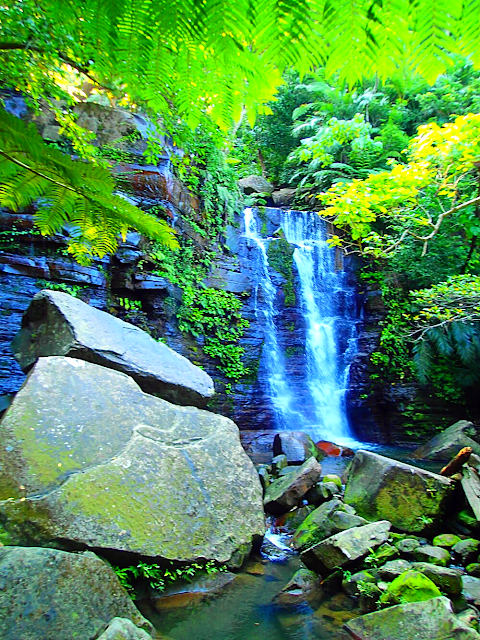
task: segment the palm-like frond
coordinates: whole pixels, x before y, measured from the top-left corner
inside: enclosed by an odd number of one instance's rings
[[[172,229],[163,221],[143,212],[113,192],[115,184],[108,169],[97,165],[73,160],[68,156],[46,145],[38,134],[34,125],[26,125],[20,120],[0,109],[0,204],[16,211],[37,201],[36,225],[44,235],[57,233],[68,223],[72,223],[70,251],[82,262],[87,262],[94,256],[101,257],[116,250],[120,234],[124,235],[129,228],[134,228],[144,234],[172,248],[178,245]]]

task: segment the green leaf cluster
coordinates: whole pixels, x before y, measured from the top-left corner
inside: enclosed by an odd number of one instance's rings
[[[14,211],[36,204],[35,222],[42,235],[52,235],[63,231],[65,227],[69,227],[68,249],[78,262],[86,265],[95,257],[102,257],[116,250],[120,236],[124,236],[129,228],[134,227],[142,233],[172,248],[179,246],[173,232],[165,222],[143,212],[115,193],[115,183],[107,167],[72,159],[58,150],[45,145],[33,124],[27,125],[19,119],[0,109],[0,204]]]

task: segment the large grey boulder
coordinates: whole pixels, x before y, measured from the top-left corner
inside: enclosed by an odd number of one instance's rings
[[[352,505],[360,516],[370,520],[379,519],[388,519],[395,528],[411,533],[420,532],[440,519],[451,492],[452,482],[447,478],[371,452],[360,450],[357,451],[350,467],[344,498],[346,503]]]
[[[273,187],[266,179],[261,176],[255,175],[250,175],[239,180],[238,184],[240,188],[246,195],[250,195],[253,193],[265,193],[269,194],[273,192]]]
[[[92,640],[102,633],[113,618],[127,618],[134,628],[142,627],[145,639],[150,637],[145,631],[152,631],[152,626],[138,611],[111,568],[106,563],[91,552],[71,553],[57,550],[32,547],[2,547],[0,551],[0,637],[4,640],[35,640],[44,639],[67,640]]]
[[[86,547],[134,553],[144,556],[189,562],[202,558],[226,562],[240,549],[264,533],[262,490],[255,468],[240,445],[238,429],[230,419],[191,407],[180,407],[143,393],[133,379],[124,374],[77,359],[54,356],[39,359],[0,424],[0,518],[15,544],[62,545],[66,548]]]
[[[457,618],[453,613],[451,601],[441,596],[424,601],[398,605],[379,611],[361,616],[348,622],[344,628],[355,640],[453,640],[480,640],[480,634]]]
[[[299,504],[303,497],[308,491],[317,481],[321,472],[321,466],[315,458],[311,457],[306,462],[296,469],[272,482],[266,490],[264,500],[265,509],[268,513],[279,515],[288,511]]]
[[[478,435],[476,427],[470,422],[465,420],[461,420],[452,425],[434,437],[425,444],[414,451],[413,457],[417,459],[442,460],[445,461],[452,459],[463,447],[471,447],[475,454],[480,455],[480,444],[475,440],[478,440]]]
[[[109,314],[90,306],[78,299],[63,292],[44,290],[34,296],[22,319],[22,327],[12,342],[12,350],[22,369],[27,372],[39,357],[55,355],[75,357],[126,373],[135,379],[142,389],[177,404],[203,407],[214,392],[213,380],[204,371],[162,343],[156,341],[144,331]]]
[[[391,525],[389,521],[380,521],[342,531],[332,536],[305,551],[300,557],[307,567],[318,572],[322,575],[330,573],[335,569],[347,566],[364,557],[372,550],[385,542],[388,538]]]

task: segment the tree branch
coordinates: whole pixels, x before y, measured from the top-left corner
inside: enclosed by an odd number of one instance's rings
[[[101,88],[115,93],[115,88],[100,83],[90,72],[86,67],[65,55],[60,52],[56,52],[57,57],[64,63],[69,65],[80,73],[84,75]],[[43,54],[48,53],[46,50],[35,46],[32,46],[28,43],[16,43],[0,42],[0,53],[16,50],[25,51],[31,51]]]

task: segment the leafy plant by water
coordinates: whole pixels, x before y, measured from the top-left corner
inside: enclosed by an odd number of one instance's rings
[[[135,586],[141,581],[145,581],[153,590],[162,592],[170,585],[178,581],[190,582],[194,576],[203,574],[210,575],[228,570],[224,565],[218,565],[213,561],[209,561],[204,564],[194,563],[181,567],[177,567],[172,564],[165,566],[140,562],[135,566],[124,567],[112,566],[120,582],[130,595],[131,597],[135,597]]]

